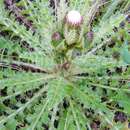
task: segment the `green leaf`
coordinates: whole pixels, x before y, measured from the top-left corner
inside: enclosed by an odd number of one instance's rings
[[[13,117],[11,120],[10,118],[9,122],[8,120],[6,126],[7,130],[16,130],[17,122]]]
[[[47,96],[48,100],[50,101],[48,107],[49,105],[49,110],[55,106],[56,105],[62,102],[65,97],[67,96],[68,93],[69,95],[68,89],[69,91],[68,87],[69,87],[67,82],[61,77],[57,78],[59,79],[55,79],[49,82],[48,85],[49,86]]]
[[[36,52],[38,51],[34,52],[25,52],[20,54],[19,57],[25,59],[29,61],[29,60],[38,65],[44,68],[50,68],[54,67],[55,63],[53,58],[51,57],[53,56],[45,55],[42,51]]]
[[[127,43],[128,42],[124,43],[122,48],[121,49],[121,55],[125,63],[130,64],[130,50],[129,52],[128,47]]]

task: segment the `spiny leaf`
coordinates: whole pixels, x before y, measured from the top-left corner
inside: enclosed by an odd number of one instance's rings
[[[130,53],[128,49],[128,45],[127,42],[128,44],[127,40],[123,45],[123,47],[121,49],[121,54],[123,59],[125,63],[130,64]]]

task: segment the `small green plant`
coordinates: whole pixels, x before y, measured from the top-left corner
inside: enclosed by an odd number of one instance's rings
[[[130,18],[129,11],[130,1],[126,0],[72,0],[64,1],[66,0],[54,0],[53,8],[49,6],[52,1],[44,0],[22,0],[16,3],[11,0],[1,0],[0,3],[0,130],[128,130],[130,113],[130,56],[129,45],[130,39],[129,28]]]

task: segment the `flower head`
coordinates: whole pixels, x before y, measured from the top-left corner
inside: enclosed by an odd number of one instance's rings
[[[94,33],[91,31],[87,33],[86,36],[86,37],[88,41],[92,41],[94,37]]]
[[[78,26],[82,23],[83,19],[83,18],[79,12],[75,10],[72,10],[71,12],[70,10],[66,16],[66,22],[70,25],[74,26]]]
[[[59,32],[54,32],[52,36],[52,40],[55,41],[59,41],[61,38],[61,36]]]

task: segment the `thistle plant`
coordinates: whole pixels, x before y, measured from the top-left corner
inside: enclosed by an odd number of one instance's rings
[[[129,130],[130,112],[130,104],[129,100],[130,94],[130,40],[130,15],[129,13],[130,1],[126,0],[67,0],[56,0],[52,1],[44,0],[21,0],[17,2],[10,0],[1,0],[0,3],[0,130]]]

